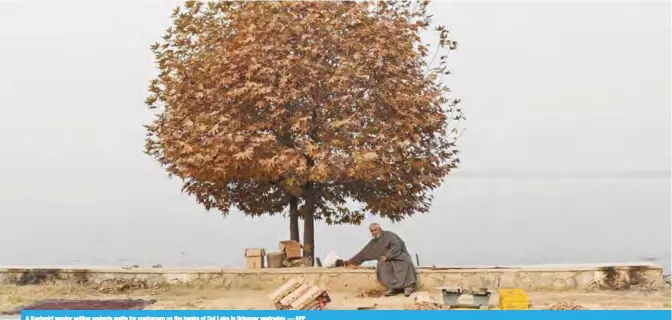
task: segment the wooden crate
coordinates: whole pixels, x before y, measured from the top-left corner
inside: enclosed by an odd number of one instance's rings
[[[297,289],[303,284],[303,279],[299,278],[300,277],[296,277],[291,279],[273,292],[267,297],[272,301],[277,308],[281,301],[284,299]]]
[[[285,309],[291,309],[293,304],[296,300],[300,298],[307,292],[311,289],[310,285],[306,283],[304,283],[286,297],[282,300],[280,301],[278,309],[284,310]]]
[[[498,289],[499,301],[499,306],[500,310],[529,310],[529,296],[521,289]]]
[[[299,278],[294,278],[273,292],[269,297],[273,302],[276,308],[280,310],[316,310],[323,309],[331,300],[327,292],[315,285]]]

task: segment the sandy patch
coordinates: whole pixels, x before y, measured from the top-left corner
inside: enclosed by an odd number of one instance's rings
[[[51,299],[137,299],[158,300],[146,309],[228,309],[247,310],[274,309],[267,297],[268,292],[256,291],[229,291],[210,288],[169,287],[135,290],[119,293],[102,293],[91,288],[53,285],[45,286],[28,286],[0,285],[0,312],[7,312],[40,300]],[[652,292],[628,291],[610,292],[606,291],[588,292],[571,291],[559,292],[529,292],[533,309],[546,309],[559,302],[570,302],[591,309],[670,309],[671,293],[669,289]],[[404,296],[386,297],[357,297],[357,293],[331,292],[332,303],[328,305],[328,309],[355,309],[376,304],[376,309],[405,309],[413,302]],[[433,293],[438,302],[442,300],[438,293]],[[496,297],[492,298],[491,305],[496,306]]]

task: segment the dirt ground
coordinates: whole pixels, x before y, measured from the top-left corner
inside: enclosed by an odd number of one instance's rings
[[[235,309],[242,310],[275,309],[267,297],[268,292],[258,291],[226,291],[209,288],[172,287],[147,290],[137,290],[112,294],[102,293],[86,287],[36,286],[0,285],[0,314],[21,309],[21,307],[40,300],[53,299],[138,299],[157,300],[157,302],[145,309]],[[574,291],[556,292],[529,292],[532,309],[548,309],[551,305],[561,302],[569,302],[580,305],[587,309],[671,309],[671,292],[669,288],[653,292],[629,291],[607,291],[585,292]],[[328,305],[328,309],[355,309],[376,304],[376,309],[404,309],[412,303],[411,299],[402,296],[375,298],[358,298],[356,293],[331,292],[332,303]],[[497,306],[496,296],[490,301],[493,307]],[[439,292],[433,294],[437,301],[441,301]]]

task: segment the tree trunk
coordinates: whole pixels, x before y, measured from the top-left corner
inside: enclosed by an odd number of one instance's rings
[[[303,252],[303,256],[309,258],[309,259],[313,266],[315,261],[314,232],[314,217],[316,206],[316,196],[315,189],[310,182],[306,187],[305,193],[306,209],[304,217],[304,231]]]
[[[290,239],[296,241],[300,242],[299,222],[298,201],[297,197],[292,196],[290,200],[289,206],[290,222]]]

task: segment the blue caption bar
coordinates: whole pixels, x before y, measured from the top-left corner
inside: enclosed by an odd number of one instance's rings
[[[463,319],[470,320],[489,320],[493,319],[514,320],[558,320],[562,319],[583,320],[671,320],[672,312],[668,310],[608,311],[587,310],[577,311],[506,311],[484,310],[463,311],[459,310],[417,311],[370,310],[356,311],[257,311],[247,310],[243,311],[231,310],[152,310],[114,311],[64,310],[53,311],[41,310],[26,310],[21,313],[21,320],[351,320],[395,320],[399,319],[410,320],[420,319],[427,320]]]

